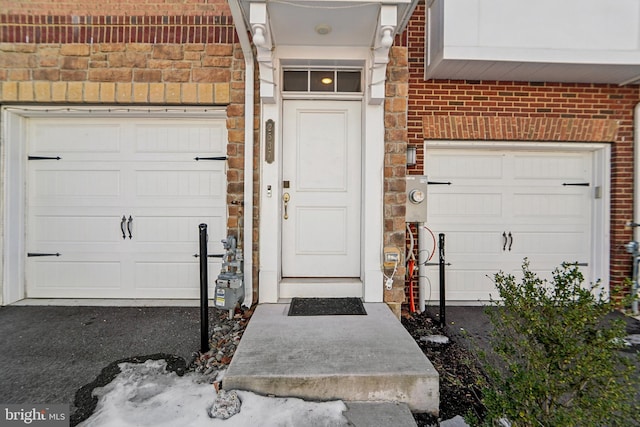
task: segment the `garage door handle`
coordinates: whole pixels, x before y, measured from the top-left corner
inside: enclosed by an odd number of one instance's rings
[[[131,228],[133,220],[132,216],[130,216],[127,223],[127,229],[129,236],[130,239],[132,239],[132,232]]]
[[[502,236],[503,238],[503,251],[505,251],[508,242],[506,232],[503,232]]]
[[[126,216],[123,215],[120,226],[122,234],[122,238],[125,239],[126,239],[126,235],[124,226],[126,221],[127,221]]]
[[[510,252],[512,247],[513,241],[513,236],[511,232],[509,232],[508,236],[510,240],[508,249]]]

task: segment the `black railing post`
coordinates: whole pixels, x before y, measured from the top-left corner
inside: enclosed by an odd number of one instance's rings
[[[445,233],[439,233],[439,287],[440,303],[439,307],[440,311],[440,320],[441,326],[444,326],[446,322],[445,319]]]
[[[208,317],[208,272],[207,239],[207,224],[199,224],[199,236],[200,254],[199,258],[200,262],[200,311],[201,333],[201,352],[204,353],[209,351]]]

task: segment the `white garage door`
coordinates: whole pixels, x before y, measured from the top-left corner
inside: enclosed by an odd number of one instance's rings
[[[544,278],[551,278],[551,272],[563,262],[579,263],[588,284],[591,279],[589,264],[591,249],[592,202],[594,195],[591,152],[490,151],[486,150],[428,148],[425,169],[430,182],[451,183],[430,185],[428,191],[428,227],[436,234],[445,233],[446,261],[452,264],[446,270],[446,298],[450,301],[475,301],[498,297],[492,280],[495,273],[502,271],[518,276],[524,258],[528,257],[532,270]],[[438,267],[427,267],[427,276],[431,285],[429,297],[435,301],[438,297]]]
[[[195,298],[199,297],[199,262],[193,255],[199,252],[198,225],[206,222],[209,227],[209,254],[221,253],[226,227],[226,177],[224,160],[195,160],[195,157],[225,157],[227,140],[225,120],[173,119],[138,119],[77,117],[60,119],[31,118],[28,129],[28,171],[26,291],[29,298]],[[209,270],[217,274],[221,265],[212,258]]]

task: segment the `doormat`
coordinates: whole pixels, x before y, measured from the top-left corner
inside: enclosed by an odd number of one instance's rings
[[[367,315],[366,311],[360,298],[293,298],[290,305],[288,316],[318,316],[341,315]]]

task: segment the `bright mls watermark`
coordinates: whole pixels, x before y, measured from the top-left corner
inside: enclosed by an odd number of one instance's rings
[[[69,405],[57,404],[0,404],[0,427],[30,426],[39,427],[67,427],[70,425],[69,418]]]

